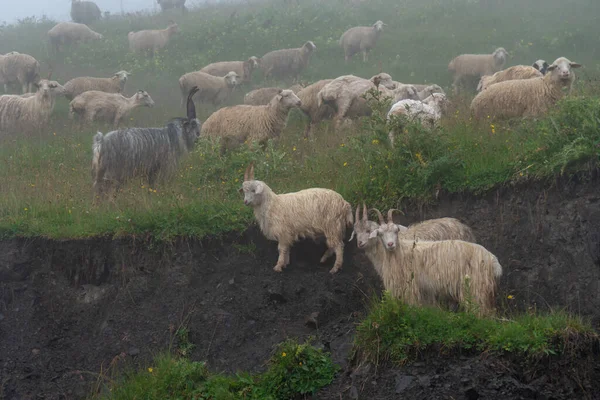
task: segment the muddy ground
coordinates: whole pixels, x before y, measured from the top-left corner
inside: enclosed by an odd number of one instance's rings
[[[421,361],[402,368],[348,365],[346,358],[351,346],[354,325],[361,319],[372,296],[381,292],[380,282],[362,254],[352,244],[346,247],[343,271],[332,277],[328,272],[332,264],[318,265],[325,245],[302,241],[291,251],[292,264],[280,275],[272,271],[277,255],[275,243],[266,241],[254,226],[244,233],[199,241],[180,241],[167,248],[132,239],[55,241],[43,239],[20,239],[0,241],[0,399],[79,399],[89,394],[101,371],[110,375],[111,363],[145,364],[154,354],[176,343],[174,332],[182,325],[189,329],[191,342],[196,345],[190,358],[207,361],[214,371],[261,370],[275,345],[288,337],[316,336],[315,343],[331,350],[335,360],[346,369],[334,383],[313,398],[318,399],[557,399],[600,398],[600,367],[597,354],[583,355],[577,364],[562,365],[560,360],[525,371],[519,361],[469,355],[447,357],[427,356]],[[444,216],[455,216],[472,226],[480,242],[497,255],[505,270],[497,303],[507,309],[562,307],[600,322],[600,192],[597,179],[586,175],[548,185],[533,184],[496,190],[485,196],[442,195],[436,207],[405,206],[403,223]],[[308,320],[317,312],[316,325]]]

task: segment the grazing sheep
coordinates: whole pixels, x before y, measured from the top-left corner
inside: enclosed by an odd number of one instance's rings
[[[313,52],[316,48],[315,44],[311,41],[307,41],[302,47],[298,48],[285,49],[275,50],[267,53],[260,59],[259,64],[263,72],[265,79],[271,77],[282,77],[292,76],[296,82],[300,74],[308,65],[310,57]]]
[[[47,35],[51,49],[57,54],[60,50],[60,46],[65,45],[69,45],[81,42],[86,42],[94,40],[101,40],[104,38],[101,34],[94,31],[84,24],[73,22],[60,22],[48,31]]]
[[[433,129],[438,123],[447,105],[447,99],[444,93],[435,93],[422,101],[409,99],[401,100],[393,105],[387,115],[387,120],[390,121],[393,116],[398,117],[404,117],[407,121],[412,122],[418,121],[427,129]],[[395,129],[391,129],[388,135],[392,148],[394,145]],[[400,130],[403,126],[403,123],[400,123]]]
[[[32,92],[35,84],[40,81],[40,64],[35,58],[29,55],[16,52],[12,52],[4,55],[0,55],[0,81],[4,86],[4,92],[8,94],[8,85],[17,83],[21,85],[22,89],[22,93]]]
[[[203,125],[201,133],[203,137],[220,138],[221,142],[221,152],[233,148],[247,141],[257,141],[264,147],[268,139],[279,137],[286,124],[288,115],[291,109],[295,107],[300,107],[301,103],[300,99],[290,90],[284,90],[272,98],[269,104],[261,106],[239,105],[222,108],[216,111],[207,119]]]
[[[330,189],[316,188],[307,189],[292,193],[276,194],[265,182],[254,179],[254,167],[251,163],[245,173],[243,185],[239,192],[244,192],[244,204],[253,208],[255,217],[264,235],[270,240],[278,241],[279,258],[273,270],[280,273],[283,268],[289,264],[289,252],[292,245],[300,238],[310,238],[314,239],[320,236],[325,236],[328,248],[319,262],[323,263],[335,252],[336,259],[333,267],[330,271],[331,274],[337,273],[342,266],[343,260],[344,239],[347,227],[351,226],[353,222],[352,210],[350,204],[338,193]]]
[[[199,71],[183,74],[179,80],[179,84],[182,96],[182,106],[185,99],[186,93],[188,93],[191,87],[197,86],[199,89],[194,98],[195,101],[207,103],[209,102],[216,106],[224,102],[231,94],[233,90],[239,83],[239,75],[233,71],[229,71],[224,77],[218,77]]]
[[[539,71],[544,75],[545,75],[549,66],[547,62],[544,60],[540,59],[535,62],[534,62],[532,66]]]
[[[458,95],[459,89],[467,78],[475,77],[479,79],[485,75],[490,75],[502,69],[506,61],[508,54],[504,48],[500,47],[495,50],[492,54],[463,54],[456,57],[449,63],[448,70],[454,74],[454,79],[453,83],[454,93]]]
[[[95,195],[99,200],[113,188],[116,192],[120,186],[130,179],[136,177],[144,177],[152,187],[158,179],[164,179],[177,168],[179,160],[186,154],[192,150],[199,136],[201,124],[197,117],[192,97],[198,89],[193,87],[188,96],[187,105],[187,118],[175,118],[168,122],[165,127],[157,128],[129,128],[117,131],[112,131],[104,135],[99,131],[93,138],[92,178]]]
[[[444,90],[438,85],[436,84],[432,84],[434,85],[428,85],[424,87],[420,88],[418,86],[414,85],[413,86],[418,92],[418,97],[421,101],[432,95],[435,93],[440,93],[445,94]]]
[[[335,110],[330,106],[326,104],[318,105],[318,94],[324,86],[333,81],[333,79],[324,79],[316,82],[299,91],[297,94],[302,103],[300,107],[301,111],[308,117],[309,121],[305,128],[304,135],[307,138],[312,135],[314,126],[323,120],[332,118],[335,112]]]
[[[187,9],[185,6],[186,0],[157,0],[157,2],[161,8],[162,11],[166,11],[166,10],[178,8],[185,12]]]
[[[407,99],[418,100],[420,99],[420,94],[414,85],[408,84],[401,84],[395,88],[397,89],[389,90],[384,87],[380,88],[380,92],[385,96],[392,98],[393,102],[397,102],[401,100]]]
[[[51,114],[54,108],[56,97],[64,93],[64,88],[57,82],[43,79],[34,85],[39,89],[34,95],[29,97],[24,97],[17,95],[6,95],[0,96],[0,133],[11,133],[15,132],[19,133],[40,130],[48,123]]]
[[[516,65],[490,75],[482,76],[478,85],[477,89],[479,92],[485,90],[491,85],[500,82],[511,80],[528,79],[538,77],[542,77],[543,75],[539,70],[531,66]]]
[[[144,106],[153,107],[155,103],[146,91],[140,90],[135,94],[129,98],[125,97],[119,93],[108,93],[101,91],[91,90],[83,93],[74,98],[70,103],[70,118],[73,119],[75,115],[89,123],[99,119],[102,119],[113,123],[115,128],[117,128],[122,119],[130,114],[136,108]]]
[[[244,104],[249,105],[268,105],[271,99],[275,96],[280,93],[284,89],[276,87],[268,87],[266,88],[261,88],[253,90],[247,93],[244,98]],[[303,87],[297,84],[289,88],[289,90],[293,91],[296,95]]]
[[[493,315],[497,279],[502,275],[502,268],[496,257],[482,246],[461,240],[421,241],[423,240],[405,240],[399,237],[399,228],[392,220],[391,215],[393,210],[389,210],[387,224],[379,211],[375,210],[379,216],[380,224],[378,228],[370,233],[369,238],[379,237],[386,251],[381,269],[381,273],[384,286],[394,297],[401,298],[409,305],[436,305],[446,301],[463,304],[469,295],[477,306],[477,315]]]
[[[536,117],[545,113],[570,90],[575,79],[575,75],[572,69],[582,66],[563,57],[559,57],[553,64],[548,67],[548,73],[542,77],[522,80],[513,80],[496,83],[478,94],[471,103],[471,110],[475,118],[482,119],[488,117],[499,118]]]
[[[64,84],[65,92],[65,97],[70,100],[71,100],[82,93],[92,90],[100,91],[110,93],[122,93],[127,80],[131,74],[128,72],[123,70],[116,73],[110,78],[83,77],[79,77],[69,80]]]
[[[71,0],[71,10],[70,14],[73,21],[77,23],[89,24],[101,18],[101,11],[95,3],[91,1],[87,1]]]
[[[254,56],[245,61],[228,61],[212,63],[200,69],[200,71],[211,75],[220,77],[224,76],[231,71],[234,71],[240,78],[242,83],[247,83],[251,82],[252,74],[255,68],[257,68],[259,64],[259,59]]]
[[[143,30],[135,32],[129,32],[128,37],[129,47],[131,52],[149,53],[153,55],[158,51],[166,47],[172,36],[179,32],[179,29],[177,24],[171,21],[169,26],[167,28],[160,30]]]
[[[371,26],[360,26],[351,28],[344,32],[340,38],[339,43],[344,51],[345,57],[345,61],[348,62],[351,57],[358,52],[362,52],[363,56],[363,62],[366,62],[368,58],[368,53],[374,46],[383,29],[383,26],[388,26],[379,19],[376,23]]]

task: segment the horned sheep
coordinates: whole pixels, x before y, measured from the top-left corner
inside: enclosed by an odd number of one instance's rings
[[[52,50],[57,53],[60,51],[60,46],[75,44],[81,42],[86,42],[105,39],[103,35],[94,31],[84,24],[75,22],[60,22],[48,31],[47,36]]]
[[[211,75],[220,77],[224,76],[231,71],[233,71],[240,77],[241,83],[247,83],[251,82],[252,74],[259,64],[259,59],[254,56],[245,61],[228,61],[212,63],[200,69],[200,72],[204,72]]]
[[[575,75],[572,69],[579,68],[580,64],[570,61],[566,58],[560,57],[549,66],[547,74],[542,77],[520,80],[513,80],[496,83],[478,94],[471,103],[471,111],[476,119],[482,119],[488,117],[498,118],[533,117],[539,116],[545,113],[570,90],[575,79]]]
[[[380,20],[378,20],[371,26],[360,26],[351,28],[344,32],[340,38],[339,43],[344,51],[345,61],[348,62],[351,57],[358,52],[362,52],[363,56],[363,62],[366,62],[368,58],[368,53],[375,45],[378,38],[383,30],[383,27],[387,25]]]
[[[148,52],[152,55],[158,51],[166,47],[172,36],[179,32],[179,29],[177,24],[171,21],[170,25],[166,28],[161,30],[143,30],[135,32],[129,32],[128,37],[129,47],[131,52]]]
[[[65,92],[65,97],[70,100],[87,91],[94,90],[109,93],[122,93],[127,80],[131,74],[128,72],[123,70],[116,72],[111,78],[83,77],[79,77],[71,79],[64,84]]]
[[[436,305],[443,299],[463,305],[470,295],[477,306],[476,312],[480,315],[493,315],[497,280],[502,276],[502,268],[496,256],[480,245],[462,240],[427,241],[423,240],[406,240],[399,237],[399,228],[392,220],[392,209],[388,213],[388,223],[384,222],[383,216],[376,209],[380,222],[379,227],[370,233],[369,238],[379,237],[385,250],[381,271],[384,287],[391,292],[394,297],[401,298],[409,305]]]
[[[209,102],[216,106],[224,102],[231,94],[233,90],[239,83],[239,75],[233,71],[229,71],[225,76],[217,77],[204,72],[196,71],[182,75],[179,80],[179,85],[182,97],[182,106],[185,99],[186,93],[188,93],[191,87],[197,86],[199,89],[193,100],[200,102]]]
[[[308,66],[309,60],[312,54],[316,49],[315,44],[311,41],[307,41],[301,48],[295,48],[275,50],[267,53],[260,59],[259,64],[263,72],[265,79],[271,77],[283,77],[292,76],[296,81],[300,73]]]
[[[411,122],[419,121],[425,129],[432,129],[437,125],[445,110],[448,102],[446,96],[441,93],[435,93],[422,101],[407,99],[401,100],[393,105],[387,115],[387,120],[390,121],[394,117],[404,117]],[[389,138],[391,146],[394,146],[395,129],[389,131]]]
[[[284,89],[276,87],[268,87],[266,88],[261,88],[253,90],[247,93],[244,97],[244,104],[249,105],[268,105],[271,99],[275,96],[280,93]],[[288,88],[296,94],[303,88],[298,84]]]
[[[247,141],[257,141],[264,147],[268,139],[279,137],[286,124],[288,115],[291,109],[301,105],[300,99],[290,90],[283,90],[271,99],[270,104],[261,106],[239,105],[222,108],[216,111],[204,122],[201,133],[203,137],[212,138],[221,138],[221,152],[233,148]]]
[[[75,23],[89,24],[101,18],[101,11],[95,2],[89,1],[72,0],[70,16]]]
[[[17,83],[21,85],[22,89],[22,93],[32,92],[35,84],[40,81],[40,63],[33,57],[27,54],[19,53],[14,51],[0,56],[0,81],[4,86],[5,93],[8,93],[8,85]]]
[[[70,103],[70,111],[69,115],[72,120],[75,115],[89,123],[99,119],[106,120],[113,123],[114,127],[117,128],[120,122],[136,108],[144,106],[149,107],[153,107],[155,103],[146,91],[140,90],[132,96],[128,98],[119,93],[108,93],[94,90],[90,90],[83,93],[74,98]]]
[[[35,84],[39,90],[33,95],[28,97],[24,97],[17,95],[6,95],[0,96],[0,132],[6,133],[13,132],[29,132],[41,129],[48,123],[51,114],[54,108],[56,97],[64,94],[64,88],[57,82],[44,79]]]
[[[449,63],[448,70],[453,73],[454,77],[453,85],[455,94],[459,93],[459,89],[463,84],[467,78],[474,77],[478,79],[485,75],[490,75],[502,69],[508,56],[508,52],[504,48],[500,47],[495,50],[492,54],[463,54],[456,57]]]
[[[540,77],[544,74],[534,67],[522,65],[516,65],[497,72],[492,75],[486,75],[481,78],[477,88],[479,92],[488,88],[489,86],[499,82],[510,80],[527,79]]]
[[[243,185],[240,190],[244,195],[244,204],[253,208],[255,217],[263,234],[269,239],[278,242],[279,257],[273,271],[280,272],[290,263],[289,252],[292,245],[300,238],[310,238],[314,239],[320,236],[325,236],[326,242],[328,248],[320,260],[322,264],[335,253],[335,263],[329,272],[333,274],[339,271],[342,266],[343,260],[344,239],[347,228],[353,225],[353,218],[351,206],[341,195],[331,189],[317,188],[305,189],[294,193],[276,194],[265,182],[254,179],[254,165],[250,164],[245,173]]]
[[[99,131],[93,138],[92,178],[95,197],[101,199],[112,189],[116,190],[129,179],[140,176],[146,178],[151,187],[160,179],[165,180],[176,168],[181,158],[192,150],[200,134],[201,124],[196,117],[196,112],[192,97],[198,89],[193,87],[188,95],[187,104],[187,118],[173,118],[162,128],[129,128],[117,131],[112,131],[104,135]]]

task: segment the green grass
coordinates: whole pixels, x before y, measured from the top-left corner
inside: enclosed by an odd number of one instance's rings
[[[358,326],[355,341],[355,350],[365,359],[371,362],[391,361],[396,364],[402,364],[413,360],[422,353],[455,354],[459,352],[474,353],[484,353],[508,356],[513,355],[525,360],[553,356],[572,357],[580,350],[590,350],[592,343],[598,343],[598,335],[588,323],[561,311],[543,315],[533,313],[518,315],[510,319],[477,318],[473,313],[462,312],[454,313],[435,308],[408,306],[386,294],[381,301],[375,303],[366,319]]]
[[[556,112],[538,121],[515,121],[503,124],[475,123],[468,116],[468,98],[453,98],[453,108],[434,135],[414,126],[398,140],[402,145],[392,151],[387,144],[388,127],[383,120],[384,106],[353,129],[333,132],[325,122],[312,140],[303,140],[304,116],[294,111],[280,141],[271,144],[266,153],[247,147],[220,157],[214,146],[202,140],[182,164],[172,182],[149,189],[140,179],[123,188],[115,203],[92,206],[90,167],[92,135],[99,129],[105,133],[110,128],[101,124],[78,130],[67,119],[67,101],[59,99],[51,124],[42,132],[0,138],[0,237],[41,236],[56,238],[133,235],[168,241],[176,237],[201,237],[245,228],[254,218],[237,191],[247,163],[256,160],[256,178],[264,180],[278,193],[313,187],[327,187],[338,191],[353,204],[363,200],[382,208],[397,206],[402,199],[432,201],[437,190],[480,193],[502,184],[531,179],[545,179],[587,168],[598,160],[600,105],[599,99],[600,51],[596,45],[600,28],[595,21],[600,4],[583,0],[545,2],[545,8],[515,0],[494,11],[465,1],[411,0],[402,1],[376,0],[351,8],[342,0],[316,5],[311,1],[289,6],[278,4],[209,6],[182,16],[176,13],[114,19],[98,22],[93,28],[107,37],[105,41],[76,46],[54,59],[48,57],[42,38],[54,22],[27,20],[15,26],[3,26],[0,53],[15,50],[30,53],[42,61],[44,71],[52,64],[54,77],[61,82],[79,75],[107,76],[122,68],[134,72],[125,90],[129,94],[140,88],[148,90],[156,102],[155,109],[137,109],[127,123],[131,126],[156,126],[181,113],[177,80],[180,75],[217,60],[242,59],[277,48],[298,46],[310,39],[319,47],[302,79],[308,82],[349,73],[367,77],[383,70],[402,82],[435,82],[448,87],[450,80],[446,65],[454,55],[467,51],[489,52],[501,44],[511,52],[510,65],[565,56],[584,65],[578,72],[576,96],[563,101]],[[388,24],[367,64],[358,57],[346,65],[336,40],[349,25],[370,24],[379,18]],[[126,35],[131,30],[164,26],[174,17],[182,30],[165,51],[153,60],[128,53]],[[266,82],[256,73],[254,87],[291,82]],[[204,120],[214,109],[202,105],[198,114]],[[240,102],[248,87],[239,91],[234,101]]]
[[[308,343],[302,344],[289,340],[279,345],[270,360],[266,371],[260,374],[252,375],[244,373],[239,373],[232,376],[211,373],[205,363],[191,361],[184,357],[176,357],[167,352],[157,356],[150,365],[142,370],[131,370],[122,372],[112,379],[104,376],[98,381],[96,398],[106,400],[160,399],[231,400],[235,399],[276,400],[292,399],[299,395],[314,394],[317,390],[331,382],[339,368],[331,360],[329,355],[313,347]]]

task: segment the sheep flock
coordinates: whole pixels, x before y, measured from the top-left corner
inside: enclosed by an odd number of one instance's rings
[[[430,82],[412,83],[373,66],[370,77],[321,70],[321,79],[299,83],[306,70],[313,72],[322,47],[316,38],[307,37],[288,48],[271,49],[263,54],[239,54],[232,61],[214,56],[207,65],[192,65],[171,87],[187,116],[169,119],[160,127],[120,127],[140,107],[164,108],[167,101],[157,94],[154,99],[142,88],[126,84],[131,73],[124,70],[98,72],[98,77],[74,76],[62,86],[58,82],[40,78],[40,62],[30,55],[14,51],[0,56],[0,80],[5,92],[0,97],[0,138],[30,130],[45,132],[56,102],[69,101],[70,117],[78,120],[78,130],[100,119],[111,125],[112,132],[90,134],[92,181],[95,202],[102,200],[133,178],[142,176],[152,185],[172,178],[182,158],[191,151],[200,139],[217,142],[222,154],[255,141],[265,147],[267,142],[285,135],[289,116],[293,113],[307,121],[304,134],[307,140],[318,134],[315,128],[321,121],[331,120],[330,129],[343,131],[374,111],[365,97],[368,92],[375,92],[391,103],[386,116],[389,124],[389,144],[402,143],[401,137],[407,124],[419,124],[433,136],[441,125],[448,106],[466,91],[470,79],[478,82],[477,93],[470,105],[472,117],[477,120],[537,117],[544,115],[563,97],[571,95],[578,63],[560,55],[550,64],[541,59],[507,67],[510,52],[494,43],[479,49],[467,49],[450,60],[442,60],[453,83],[447,95],[441,84]],[[254,178],[254,164],[249,164],[240,189],[245,205],[253,209],[257,224],[267,238],[277,242],[279,256],[273,269],[279,273],[290,264],[290,248],[299,239],[324,237],[328,248],[321,258],[322,263],[336,255],[330,274],[343,273],[344,248],[349,233],[377,271],[387,291],[411,304],[451,306],[465,302],[464,279],[469,279],[473,297],[481,315],[493,315],[496,289],[503,272],[500,262],[488,249],[477,243],[471,228],[451,217],[425,221],[406,227],[393,222],[393,210],[388,210],[386,222],[381,212],[374,210],[377,220],[369,220],[367,205],[352,207],[339,193],[327,188],[309,188],[289,193],[277,193],[264,182]],[[102,17],[99,9],[94,2],[73,0],[71,16],[74,22],[61,22],[47,32],[46,43],[55,57],[62,57],[63,46],[85,45],[93,47],[107,36],[88,27]],[[335,55],[349,69],[354,54],[363,55],[354,63],[366,65],[389,28],[381,19],[339,32],[339,53]],[[155,57],[177,45],[180,28],[174,20],[169,25],[131,31],[122,35],[131,57]],[[178,8],[185,10],[185,1],[157,1],[162,9]],[[212,114],[202,122],[196,117],[196,106],[212,107]],[[246,93],[242,104],[235,104],[235,93]],[[263,74],[260,85],[252,77],[258,70]]]

